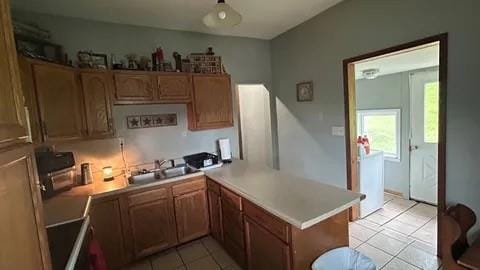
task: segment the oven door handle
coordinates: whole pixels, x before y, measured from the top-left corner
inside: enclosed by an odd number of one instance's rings
[[[70,173],[75,171],[75,166],[73,166],[71,167],[57,171],[48,173],[47,176],[47,177],[51,178],[49,177],[54,177],[59,175],[64,174]]]

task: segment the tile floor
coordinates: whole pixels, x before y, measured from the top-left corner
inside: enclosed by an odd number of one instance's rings
[[[393,195],[385,194],[385,202],[383,208],[364,218],[349,224],[350,242],[350,247],[354,248],[373,259],[379,269],[386,270],[398,270],[439,269],[442,263],[436,256],[437,209],[432,206],[403,199]],[[214,239],[210,237],[206,237],[185,245],[165,251],[133,264],[124,269],[128,270],[236,270],[241,269]]]
[[[203,238],[176,248],[173,248],[164,252],[157,254],[128,266],[124,270],[222,270],[242,270],[213,238],[209,237]]]
[[[397,270],[439,269],[441,266],[441,261],[436,257],[437,245],[436,237],[437,231],[437,208],[429,205],[408,200],[386,193],[385,196],[384,207],[364,218],[349,224],[350,242],[350,247],[354,248],[372,259],[377,265],[378,269],[387,270]]]

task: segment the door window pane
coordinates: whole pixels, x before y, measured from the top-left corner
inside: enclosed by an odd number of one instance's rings
[[[438,143],[438,131],[439,111],[439,82],[431,82],[424,85],[424,141],[427,143]]]

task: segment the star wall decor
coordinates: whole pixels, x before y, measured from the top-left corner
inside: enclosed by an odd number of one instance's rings
[[[173,126],[177,126],[177,114],[157,114],[155,115],[143,115],[131,116],[127,116],[127,128],[129,129],[152,128],[156,127]]]

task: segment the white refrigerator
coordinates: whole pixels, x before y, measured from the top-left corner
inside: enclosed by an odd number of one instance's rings
[[[384,155],[382,151],[373,151],[368,155],[362,155],[358,157],[358,164],[359,186],[360,187],[359,192],[366,195],[366,198],[360,202],[360,218],[363,218],[383,207],[384,199]]]

